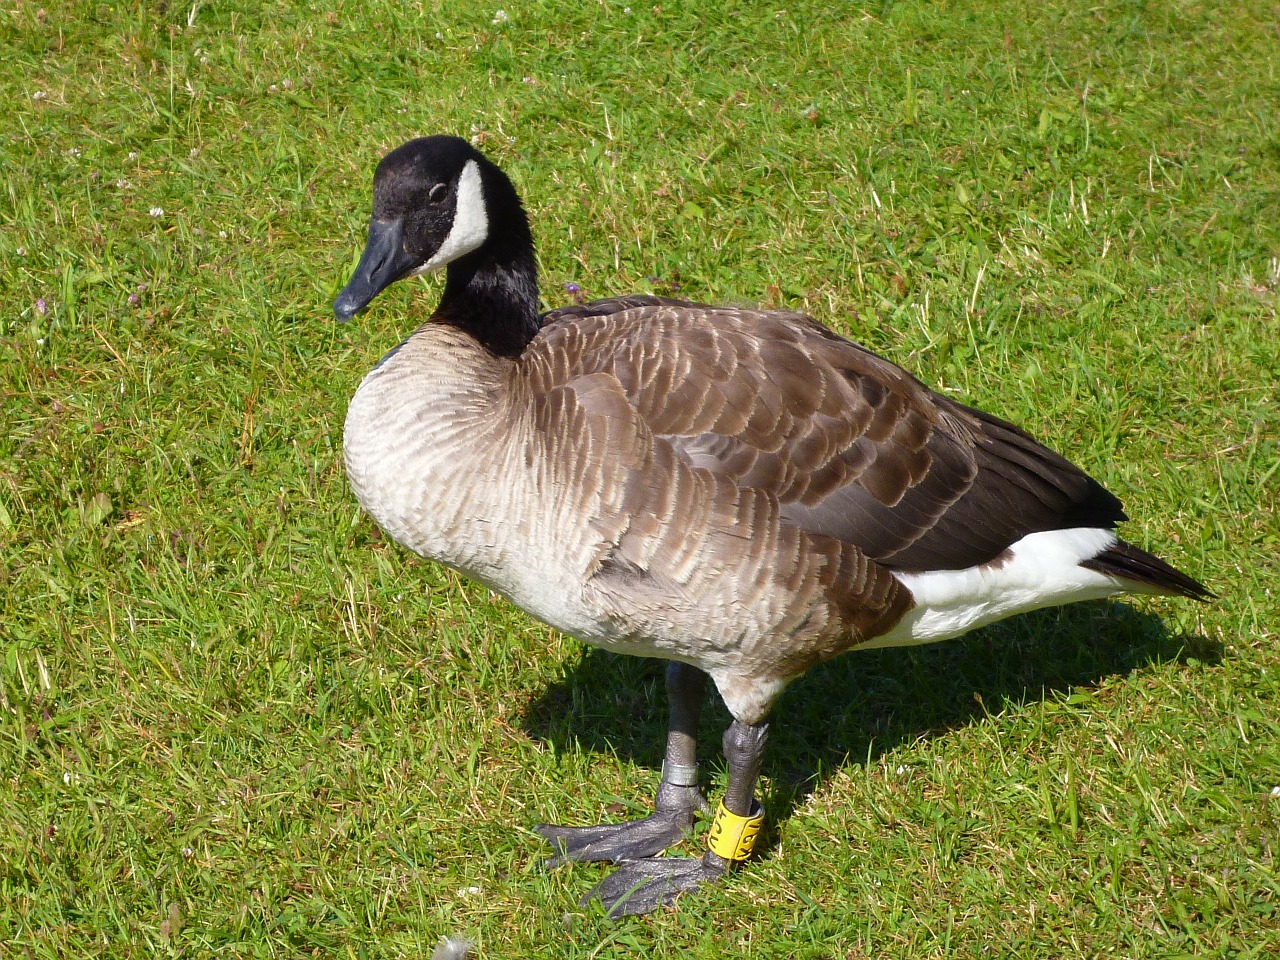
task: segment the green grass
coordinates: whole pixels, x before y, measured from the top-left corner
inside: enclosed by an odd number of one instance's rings
[[[749,5],[531,2],[494,25],[498,5],[198,2],[4,3],[0,12],[0,172],[0,956],[388,957],[420,954],[447,932],[471,936],[485,957],[721,956],[788,957],[1268,957],[1280,952],[1280,651],[1280,448],[1280,113],[1279,46],[1272,3],[999,2]],[[590,296],[674,287],[692,299],[801,306],[957,397],[1018,421],[1094,473],[1129,505],[1128,537],[1211,584],[1216,603],[1140,600],[1041,613],[936,648],[849,656],[798,681],[780,703],[761,790],[774,822],[764,856],[724,884],[651,917],[612,923],[575,905],[601,868],[542,871],[531,825],[547,818],[580,823],[644,807],[655,786],[664,719],[659,669],[589,650],[380,538],[348,492],[339,457],[344,406],[364,370],[430,312],[438,281],[401,285],[352,326],[333,324],[328,306],[362,244],[372,166],[388,147],[430,131],[470,135],[514,176],[533,214],[550,306],[573,280]],[[727,719],[718,704],[705,719],[704,757]]]

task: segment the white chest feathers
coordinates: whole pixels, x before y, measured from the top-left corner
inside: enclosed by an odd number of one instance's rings
[[[438,340],[447,335],[427,327],[408,341],[363,380],[349,406],[344,435],[344,453],[349,480],[360,504],[386,534],[410,550],[451,567],[503,595],[534,616],[588,642],[608,642],[618,629],[583,604],[581,586],[598,545],[592,542],[590,524],[567,522],[554,491],[541,490],[525,459],[521,418],[509,417],[502,393],[491,388],[502,379],[499,371],[482,375],[439,364],[429,370],[420,338]]]

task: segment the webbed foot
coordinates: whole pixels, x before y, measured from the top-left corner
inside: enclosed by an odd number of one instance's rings
[[[728,862],[708,851],[700,858],[667,857],[643,859],[622,863],[618,869],[595,886],[580,903],[585,907],[593,900],[600,900],[610,918],[649,913],[661,906],[672,903],[679,894],[696,888],[704,883],[719,879],[726,871]]]
[[[696,787],[678,786],[664,782],[659,788],[655,813],[644,819],[622,823],[583,827],[540,825],[533,828],[555,848],[556,855],[548,859],[545,865],[549,868],[568,862],[584,862],[591,861],[620,862],[652,857],[687,839],[692,833],[695,812],[708,806],[700,791]]]

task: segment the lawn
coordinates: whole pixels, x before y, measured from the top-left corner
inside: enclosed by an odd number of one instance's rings
[[[995,0],[850,5],[803,0],[775,9],[743,3],[421,3],[78,2],[0,3],[0,417],[0,957],[417,957],[445,934],[467,935],[481,957],[1268,957],[1280,954],[1280,321],[1280,32],[1274,2]],[[329,306],[363,245],[373,164],[403,139],[438,131],[467,135],[507,169],[525,196],[539,241],[546,304],[640,290],[804,309],[959,399],[1015,420],[1092,472],[1128,505],[1125,535],[1209,584],[1213,603],[1142,598],[1039,613],[937,647],[849,655],[798,681],[780,701],[761,788],[773,825],[757,862],[674,909],[614,923],[576,903],[604,868],[542,869],[538,821],[584,823],[644,810],[657,782],[665,718],[660,665],[595,652],[383,538],[354,503],[340,464],[344,407],[364,371],[430,314],[439,280],[398,284],[352,325],[334,324]],[[718,703],[704,718],[703,756],[717,792],[725,769],[713,750],[728,716]]]

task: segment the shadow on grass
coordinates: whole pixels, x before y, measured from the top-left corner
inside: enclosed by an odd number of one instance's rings
[[[1200,635],[1173,634],[1161,619],[1120,602],[1106,601],[1038,611],[955,640],[930,646],[850,653],[816,668],[793,683],[774,708],[763,772],[773,783],[766,802],[774,818],[784,818],[835,770],[847,763],[871,763],[900,744],[937,736],[995,713],[1156,664],[1192,659],[1215,665],[1221,658],[1221,645]],[[634,763],[659,769],[665,740],[666,704],[663,661],[622,657],[588,647],[580,661],[530,705],[521,720],[529,735],[563,749],[611,752]],[[710,694],[700,729],[700,758],[723,769],[719,739],[730,718],[718,696]]]

